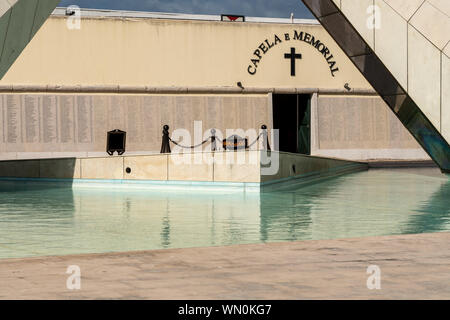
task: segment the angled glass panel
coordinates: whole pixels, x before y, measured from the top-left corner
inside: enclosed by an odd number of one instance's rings
[[[373,87],[394,112],[403,124],[410,132],[424,149],[439,166],[445,172],[450,172],[450,146],[437,129],[432,124],[417,105],[402,88],[401,86],[384,64],[370,48],[364,40],[339,9],[332,0],[303,0],[323,26],[343,50]],[[332,10],[333,6],[337,10],[337,14]]]
[[[36,33],[41,27],[53,11],[60,1],[61,0],[39,0],[36,10],[33,27],[32,30],[32,35],[33,37]]]
[[[440,134],[435,134],[436,130],[429,120],[424,115],[412,99],[404,93],[403,95],[383,96],[383,99],[393,111],[402,123],[430,156],[433,159],[439,164],[444,172],[446,168],[450,168],[450,159],[448,151],[449,149],[448,143],[443,138]]]
[[[371,52],[370,47],[364,42],[360,36],[355,30],[352,25],[348,22],[342,14],[337,13],[318,19],[321,23],[349,57],[357,56],[366,54]]]
[[[23,0],[16,3],[12,8],[10,19],[0,63],[2,67],[1,70],[6,72],[28,43],[30,39],[31,29],[32,29],[37,3],[36,1],[25,1]]]
[[[370,48],[364,41],[353,27],[343,15],[332,1],[324,0],[304,0],[305,5],[309,8],[318,19],[322,25],[335,40],[348,56],[353,56],[365,54],[371,52]]]
[[[18,1],[9,1],[13,6],[1,17],[0,24],[0,40],[2,40],[3,48],[1,48],[0,67],[0,79],[1,79],[31,40],[34,35],[52,12],[59,2],[55,0],[20,0]]]
[[[374,53],[371,54],[353,57],[351,58],[354,63],[360,71],[373,87],[380,95],[388,95],[405,94],[404,90],[402,89],[397,81]]]
[[[338,8],[332,3],[328,1],[316,0],[307,0],[303,1],[308,8],[313,12],[316,17],[322,17],[330,14],[339,12]]]
[[[407,97],[406,93],[402,93],[404,94],[394,95],[388,95],[382,96],[383,99],[386,103],[392,110],[397,116],[398,114],[398,113],[405,100]]]
[[[11,14],[11,10],[9,10],[3,14],[0,18],[0,57],[3,50],[3,46],[6,38],[8,26]]]

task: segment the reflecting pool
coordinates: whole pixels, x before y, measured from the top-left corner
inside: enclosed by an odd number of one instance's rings
[[[395,170],[372,170],[348,175],[299,188],[259,193],[229,192],[159,191],[73,187],[34,182],[0,181],[0,258],[77,254],[173,248],[213,246],[270,242],[345,238],[371,236],[450,231],[450,178],[433,169],[399,169]]]

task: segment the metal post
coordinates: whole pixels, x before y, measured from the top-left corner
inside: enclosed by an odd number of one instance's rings
[[[213,152],[217,150],[216,139],[216,135],[215,137],[216,131],[215,129],[211,129],[211,151],[213,151]]]
[[[268,132],[267,127],[266,125],[262,125],[261,128],[263,131],[263,150],[267,151],[271,151],[270,145],[269,142]]]
[[[162,140],[161,153],[171,153],[170,145],[169,130],[169,126],[164,124],[162,134],[163,132]]]

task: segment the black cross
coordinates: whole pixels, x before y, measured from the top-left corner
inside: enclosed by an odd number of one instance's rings
[[[302,59],[302,55],[300,54],[296,54],[295,49],[296,48],[291,48],[291,53],[289,54],[287,53],[284,55],[285,59],[290,59],[291,61],[291,76],[296,76],[296,59]]]

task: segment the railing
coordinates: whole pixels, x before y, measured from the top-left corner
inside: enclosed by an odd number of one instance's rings
[[[162,134],[162,140],[161,153],[171,153],[170,143],[174,143],[173,144],[184,149],[194,149],[199,147],[211,141],[211,151],[213,152],[217,151],[217,141],[221,142],[224,148],[228,150],[231,149],[235,150],[242,149],[248,150],[254,145],[262,138],[264,151],[269,151],[271,150],[268,137],[268,131],[266,125],[262,125],[261,128],[262,132],[258,136],[255,141],[248,145],[248,140],[239,137],[235,135],[227,139],[223,140],[216,136],[216,130],[211,128],[211,136],[206,139],[200,143],[195,145],[188,146],[182,145],[178,142],[175,141],[170,138],[169,126],[164,124]]]

